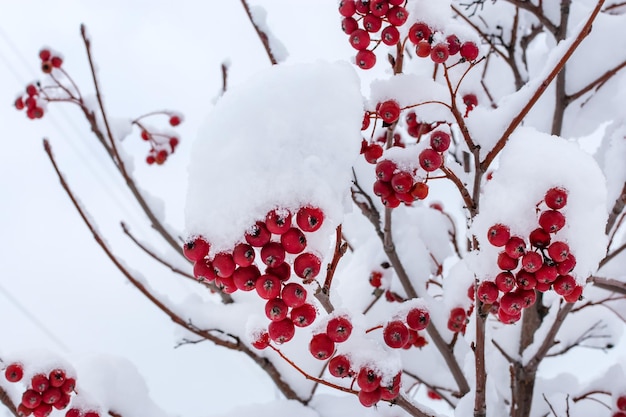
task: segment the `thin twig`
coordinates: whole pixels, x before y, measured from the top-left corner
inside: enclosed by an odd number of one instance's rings
[[[131,274],[114,254],[102,238],[74,195],[57,165],[49,142],[44,138],[44,148],[51,162],[61,184],[85,224],[98,244],[118,269],[141,293],[174,322],[185,329],[222,347],[243,352],[262,368],[269,376],[286,398],[303,401],[287,382],[282,380],[281,374],[271,362],[256,354],[241,342],[237,336],[227,335],[232,340],[228,340],[215,336],[208,330],[202,330],[183,319],[175,313],[153,294],[149,291],[147,287]]]
[[[268,36],[257,24],[254,20],[251,10],[246,0],[241,0],[241,3],[245,11],[259,38],[262,43],[268,57],[273,66],[278,63],[272,51]]]

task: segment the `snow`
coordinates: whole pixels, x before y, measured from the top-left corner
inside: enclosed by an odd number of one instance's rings
[[[250,7],[250,12],[255,25],[267,36],[271,52],[277,62],[284,62],[288,57],[288,52],[284,45],[279,39],[274,36],[270,27],[267,23],[267,11],[261,6],[256,5]]]
[[[206,237],[216,250],[231,248],[257,220],[264,219],[267,212],[277,207],[293,210],[305,205],[317,206],[324,211],[326,217],[320,237],[334,229],[343,219],[351,176],[350,168],[360,149],[360,129],[363,113],[362,98],[354,71],[347,64],[318,62],[314,64],[287,65],[269,68],[242,85],[230,89],[217,104],[194,145],[189,170],[189,182],[186,210],[187,233]]]
[[[577,261],[573,274],[581,283],[597,269],[598,262],[605,256],[606,240],[604,229],[607,219],[606,206],[606,180],[595,160],[583,151],[574,143],[527,128],[520,128],[511,137],[500,158],[500,165],[493,175],[493,179],[486,184],[481,199],[481,212],[476,218],[470,232],[478,238],[482,250],[473,257],[471,268],[482,279],[492,279],[499,271],[495,262],[497,254],[502,249],[492,246],[487,240],[487,231],[493,224],[502,223],[509,227],[512,234],[525,238],[538,226],[535,208],[538,204],[542,211],[546,209],[545,204],[540,204],[547,190],[553,187],[562,187],[568,190],[568,201],[562,212],[566,218],[565,227],[557,233],[553,240],[562,240],[568,244]]]

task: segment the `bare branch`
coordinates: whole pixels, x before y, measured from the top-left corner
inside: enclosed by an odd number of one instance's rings
[[[262,43],[268,57],[272,65],[276,65],[278,63],[271,49],[268,36],[257,24],[254,20],[251,10],[246,0],[241,0],[241,3],[246,13],[258,36]]]
[[[16,417],[21,417],[21,416],[20,412],[19,414],[16,407],[13,403],[9,397],[7,392],[0,385],[0,402]]]
[[[516,115],[491,151],[486,156],[481,165],[484,172],[493,161],[497,155],[504,147],[510,136],[515,130],[546,90],[549,85],[563,68],[573,53],[589,34],[591,30],[593,22],[600,11],[605,0],[599,0],[579,33],[549,74],[537,87],[535,92],[527,103],[520,112]],[[507,0],[514,3],[531,4],[530,2],[523,2],[515,0]]]
[[[594,89],[597,91],[610,79],[615,75],[622,69],[626,67],[626,61],[624,61],[613,68],[607,71],[602,75],[585,86],[576,92],[572,94],[566,95],[566,102],[569,103],[581,97],[581,96]]]

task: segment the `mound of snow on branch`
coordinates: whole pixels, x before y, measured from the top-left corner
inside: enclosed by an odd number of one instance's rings
[[[359,154],[361,137],[360,132],[364,109],[358,77],[348,63],[319,63],[275,66],[227,92],[217,104],[195,142],[189,169],[189,184],[186,208],[186,226],[188,234],[205,236],[215,250],[227,250],[242,239],[244,234],[256,221],[264,219],[267,212],[275,208],[295,210],[304,205],[313,205],[322,209],[326,217],[324,227],[330,229],[341,222],[348,203],[352,164]]]

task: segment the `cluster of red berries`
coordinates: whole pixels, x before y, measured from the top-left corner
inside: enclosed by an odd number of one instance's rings
[[[144,128],[141,132],[141,139],[150,143],[150,149],[147,157],[146,158],[146,163],[150,165],[154,164],[161,165],[166,161],[169,156],[175,152],[175,150],[179,143],[179,137],[167,135],[161,133],[151,132]],[[169,120],[169,124],[173,127],[178,126],[182,120],[180,115],[170,115]]]
[[[415,112],[409,112],[405,117],[407,133],[412,137],[420,139],[422,135],[430,133],[440,123],[430,123],[420,122],[417,118]]]
[[[52,72],[53,68],[60,68],[63,62],[62,57],[55,55],[48,49],[45,48],[39,51],[39,56],[41,60],[41,66],[42,72],[48,74]]]
[[[342,29],[349,37],[350,44],[358,51],[355,58],[356,65],[363,69],[370,69],[376,64],[376,56],[372,49],[381,42],[389,46],[397,45],[400,41],[400,34],[398,27],[402,26],[407,20],[409,13],[403,6],[407,0],[341,0],[339,7],[339,13],[343,16]],[[380,39],[374,42],[374,47],[369,49],[372,42],[371,36],[380,32]]]
[[[26,110],[26,115],[30,120],[39,119],[44,116],[45,108],[45,102],[39,98],[39,88],[33,84],[29,84],[25,90],[26,94],[19,97],[15,100],[14,105],[17,110]]]
[[[412,170],[400,169],[394,161],[384,159],[376,164],[375,170],[377,179],[373,185],[373,193],[380,197],[383,204],[389,208],[396,208],[402,203],[409,205],[419,199],[425,199],[428,194],[429,188],[426,182],[416,181],[414,175],[417,170]]]
[[[461,307],[455,307],[450,311],[449,318],[447,324],[447,328],[451,331],[455,333],[460,333],[464,334],[466,329],[467,324],[469,315],[471,314],[471,310],[467,311]]]
[[[339,378],[344,378],[348,377],[352,378],[359,388],[358,398],[362,405],[369,407],[373,406],[381,400],[392,401],[399,395],[401,384],[401,375],[397,374],[389,384],[383,384],[381,375],[377,370],[370,366],[362,366],[357,369],[353,369],[353,365],[348,355],[341,354],[334,357],[328,362],[328,369],[330,374]]]
[[[439,64],[443,63],[450,57],[460,54],[462,60],[469,61],[475,61],[479,54],[479,50],[477,46],[474,42],[468,41],[462,43],[457,36],[453,34],[446,37],[443,33],[437,31],[424,22],[419,22],[414,24],[410,27],[408,36],[410,41],[416,46],[416,55],[423,58],[430,57],[433,62]]]
[[[496,276],[494,281],[484,281],[477,287],[477,296],[484,304],[489,305],[502,322],[513,323],[520,319],[522,310],[533,305],[536,300],[536,291],[545,292],[552,289],[568,302],[576,302],[580,298],[583,289],[570,274],[576,264],[576,260],[567,243],[559,240],[553,240],[552,236],[565,226],[566,218],[560,210],[566,205],[568,193],[564,188],[554,187],[547,191],[543,201],[548,208],[540,212],[538,219],[539,227],[531,232],[527,239],[517,236],[511,236],[509,228],[502,224],[493,225],[488,231],[488,240],[493,246],[505,248],[498,256],[497,265],[502,271]]]
[[[66,375],[66,371],[62,369],[53,369],[48,374],[40,373],[34,375],[30,380],[30,385],[26,386],[22,396],[21,402],[18,406],[18,413],[23,416],[47,417],[54,409],[61,410],[66,409],[71,400],[72,393],[75,392],[75,379]],[[14,383],[20,382],[24,376],[24,369],[22,364],[18,363],[12,363],[6,367],[4,375],[7,381]],[[97,413],[88,415],[86,413],[84,417],[98,417]],[[72,409],[67,412],[66,416],[71,417],[76,417],[69,413]]]
[[[210,255],[210,244],[200,236],[186,243],[183,248],[185,256],[194,263],[194,274],[197,279],[213,282],[225,293],[232,293],[238,290],[245,291],[256,291],[259,297],[267,301],[265,311],[271,322],[268,327],[268,338],[278,343],[283,343],[291,340],[295,333],[295,326],[305,327],[313,323],[317,313],[313,304],[306,303],[307,293],[303,286],[294,282],[288,283],[293,271],[306,284],[311,283],[320,272],[321,260],[315,253],[305,252],[307,241],[305,233],[314,233],[321,227],[324,220],[324,213],[320,208],[305,206],[293,213],[286,209],[275,209],[267,213],[265,220],[256,222],[243,237],[245,241],[238,244],[230,251]],[[262,335],[259,339],[257,347],[262,348],[267,346]],[[257,263],[265,268],[263,274],[254,261],[261,261]],[[294,216],[296,225],[292,225]]]
[[[616,401],[616,407],[618,411],[613,414],[612,417],[626,417],[626,395],[621,395]]]
[[[402,348],[407,349],[414,347],[421,348],[427,344],[426,339],[417,332],[425,329],[428,325],[430,321],[430,317],[428,311],[422,308],[413,308],[408,313],[404,320],[394,320],[387,323],[383,329],[383,339],[387,346],[396,349]]]

